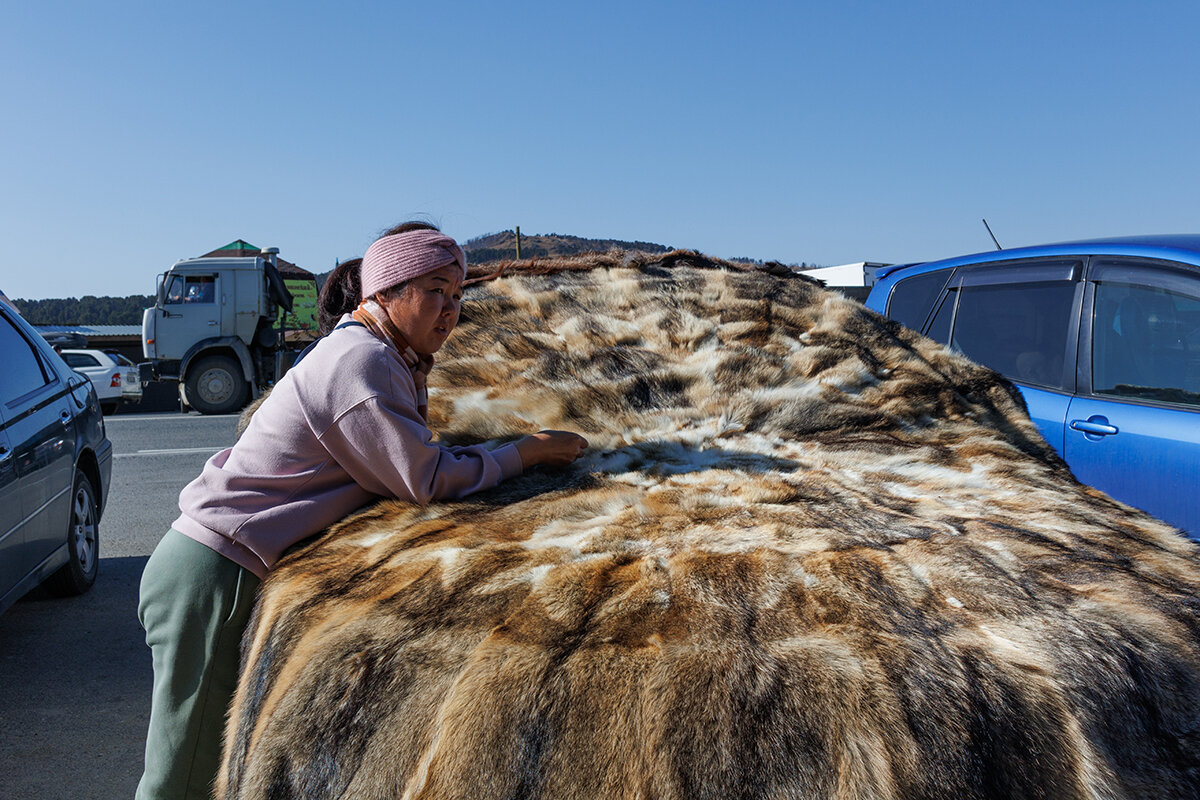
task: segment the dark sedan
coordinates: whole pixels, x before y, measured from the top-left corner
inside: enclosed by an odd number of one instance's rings
[[[87,378],[71,370],[43,338],[12,307],[0,301],[0,346],[4,367],[0,372],[0,613],[44,580],[56,594],[77,594],[87,591],[96,579],[99,562],[99,521],[108,494],[112,463],[112,446],[107,438],[96,394]]]

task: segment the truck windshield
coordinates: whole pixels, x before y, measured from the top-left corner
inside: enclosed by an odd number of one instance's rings
[[[203,303],[212,304],[215,299],[216,275],[173,275],[168,277],[165,294],[164,304],[169,305],[180,304]]]

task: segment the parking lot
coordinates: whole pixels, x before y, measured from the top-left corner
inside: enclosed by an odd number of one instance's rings
[[[177,494],[184,484],[198,474],[206,458],[233,442],[236,416],[163,413],[155,414],[120,414],[107,418],[107,433],[114,446],[112,485],[101,527],[100,574],[91,592],[77,598],[57,599],[39,588],[0,616],[0,797],[57,800],[132,797],[140,774],[151,683],[150,655],[136,617],[138,582],[147,557],[177,515]]]

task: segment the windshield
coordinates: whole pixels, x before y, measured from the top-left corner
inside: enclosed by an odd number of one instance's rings
[[[215,300],[215,291],[216,275],[175,274],[170,276],[166,284],[165,305],[184,304],[212,304]]]

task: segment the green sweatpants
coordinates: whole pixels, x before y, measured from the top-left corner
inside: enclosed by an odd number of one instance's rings
[[[172,529],[160,541],[147,563],[141,581],[138,614],[152,652],[153,694],[145,754],[145,767],[136,794],[137,800],[209,800],[220,763],[225,716],[238,680],[240,641],[252,609],[259,580],[254,574],[199,543]]]

